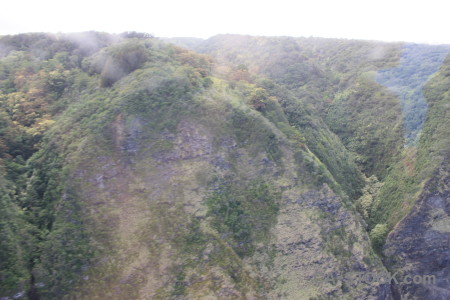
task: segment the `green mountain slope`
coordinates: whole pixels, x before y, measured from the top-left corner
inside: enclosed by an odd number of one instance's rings
[[[448,55],[443,65],[435,76],[425,85],[424,94],[429,107],[419,144],[414,169],[414,175],[409,178],[402,178],[398,184],[408,187],[420,186],[416,195],[405,194],[416,199],[410,213],[398,223],[388,237],[384,251],[386,258],[386,264],[393,272],[397,272],[405,276],[434,276],[435,284],[428,284],[424,282],[414,285],[408,285],[401,282],[393,287],[397,294],[401,291],[412,299],[444,299],[450,297],[448,278],[450,267],[448,263],[448,240],[450,236],[450,216],[448,177],[449,172],[450,144],[448,137],[450,131],[448,119],[449,115],[450,59]],[[380,198],[381,205],[385,205]]]
[[[272,38],[228,35],[215,37],[195,47],[200,51],[210,54],[231,68],[237,64],[247,65],[250,70],[269,77],[288,89],[304,103],[311,103],[331,130],[337,134],[347,149],[346,157],[353,158],[368,178],[366,186],[362,191],[362,196],[355,203],[358,210],[367,221],[375,249],[380,253],[386,234],[393,229],[392,235],[399,235],[395,226],[399,221],[413,218],[410,214],[428,215],[427,210],[421,204],[430,192],[426,182],[445,180],[445,168],[441,164],[447,159],[448,139],[447,121],[448,107],[445,89],[446,63],[439,74],[427,81],[439,67],[449,50],[448,46],[386,44],[377,42],[347,41],[316,39]],[[447,264],[443,261],[434,263],[440,265],[441,289],[433,290],[429,300],[445,294],[448,288],[444,280]],[[392,238],[389,243],[389,249],[395,248],[396,254],[406,251],[402,246],[413,248],[416,240],[408,245]],[[419,287],[410,289],[409,295],[419,299],[427,295],[428,288]],[[416,140],[422,124],[426,124],[417,146],[410,141]],[[436,246],[427,242],[421,251],[432,251]],[[395,297],[401,297],[404,286],[397,290]],[[399,264],[391,269],[396,271],[407,266]],[[421,264],[420,260],[410,259],[409,264]],[[394,260],[390,258],[385,261],[389,269]],[[444,246],[436,256],[445,255],[446,251]],[[440,192],[448,190],[445,183]],[[327,163],[328,168],[332,170],[332,164]],[[442,218],[449,214],[444,211]],[[315,149],[316,156],[321,153]],[[437,211],[432,208],[431,215]],[[403,149],[404,144],[410,145]]]
[[[410,272],[410,265],[416,265],[415,272],[431,272],[441,277],[446,274],[445,249],[437,240],[447,238],[445,200],[445,161],[447,157],[448,61],[423,89],[429,105],[418,147],[404,147],[402,104],[387,82],[377,82],[377,73],[399,66],[403,44],[323,39],[272,38],[226,35],[200,40],[185,38],[167,40],[196,51],[191,51],[141,33],[132,32],[116,35],[91,32],[79,34],[29,34],[0,37],[0,297],[38,299],[397,299],[404,290],[411,296],[444,295],[449,289],[444,280],[439,281],[439,288],[407,287],[386,281],[360,280],[369,274],[380,277],[388,271]],[[437,238],[427,239],[420,251],[441,247],[434,259],[421,260],[407,250],[430,235]],[[413,224],[420,224],[416,241],[407,238]],[[439,260],[440,267],[422,268]]]
[[[418,132],[420,115],[425,113],[426,108],[418,97],[426,80],[436,71],[445,55],[450,50],[448,46],[411,45],[407,44],[312,38],[268,37],[259,37],[228,35],[214,37],[192,47],[197,50],[212,55],[220,64],[219,71],[232,78],[239,66],[246,66],[248,70],[270,78],[293,95],[294,101],[309,111],[316,123],[322,121],[320,130],[329,129],[339,137],[338,141],[323,147],[323,136],[315,132],[309,136],[308,146],[322,160],[338,182],[344,186],[352,182],[353,191],[346,190],[347,194],[355,193],[358,181],[348,174],[361,171],[368,177],[375,176],[381,183],[379,192],[373,208],[366,208],[364,212],[371,227],[378,223],[389,223],[390,228],[404,216],[417,198],[415,194],[418,190],[416,184],[398,184],[413,176],[416,151],[415,147],[402,148]],[[288,120],[293,126],[305,118],[295,116]],[[344,148],[338,152],[343,154],[342,158],[329,151]],[[288,117],[290,113],[285,107],[285,112]],[[302,128],[303,132],[308,132],[308,128]],[[424,136],[423,141],[427,140],[430,136]],[[354,160],[358,168],[350,161]]]
[[[337,297],[351,299],[388,293],[388,285],[378,283],[353,283],[352,278],[365,271],[380,272],[384,270],[380,260],[374,255],[360,219],[348,201],[346,192],[353,192],[352,184],[335,179],[325,164],[310,149],[307,140],[315,141],[314,133],[320,133],[325,139],[313,144],[321,154],[336,150],[344,165],[352,162],[331,145],[340,142],[309,109],[301,106],[289,92],[272,83],[231,82],[210,75],[211,61],[208,57],[168,45],[148,37],[110,36],[105,45],[80,53],[83,46],[72,36],[30,36],[7,38],[3,43],[22,49],[5,53],[2,59],[2,108],[11,125],[6,128],[21,132],[23,139],[18,141],[8,135],[4,137],[6,154],[3,163],[15,167],[8,170],[8,176],[15,176],[17,191],[13,198],[5,198],[8,227],[2,227],[2,233],[11,236],[2,253],[10,253],[9,247],[19,247],[30,260],[24,268],[21,257],[11,257],[7,267],[16,275],[1,282],[2,297],[27,292],[30,299],[92,299],[108,297],[112,299],[181,298],[292,298]],[[37,241],[25,248],[26,235],[11,232],[17,218],[30,226],[30,236]],[[43,38],[46,45],[55,43],[55,51],[38,57],[33,53],[39,45],[36,39]],[[360,174],[351,168],[350,177],[361,186]],[[106,40],[104,35],[88,34],[94,39]],[[292,127],[288,119],[304,118]],[[7,146],[14,142],[21,147],[15,149]]]

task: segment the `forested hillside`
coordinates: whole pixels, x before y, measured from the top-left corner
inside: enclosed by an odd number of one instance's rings
[[[224,35],[205,40],[185,38],[162,40],[143,33],[129,32],[118,35],[92,32],[76,34],[26,34],[0,37],[0,299],[400,299],[402,294],[416,299],[444,299],[449,294],[447,246],[441,242],[449,239],[448,182],[448,91],[449,47],[310,38],[259,37]],[[387,270],[404,274],[435,274],[438,279],[437,287],[400,285],[388,282],[354,280],[368,274],[385,274]],[[420,234],[413,239],[408,236],[414,225]]]
[[[345,146],[345,158],[355,161],[359,168],[369,180],[383,194],[375,200],[384,203],[372,209],[373,213],[362,211],[362,215],[366,215],[371,226],[388,220],[391,227],[403,217],[417,198],[413,196],[420,184],[412,183],[406,188],[398,180],[406,181],[417,172],[421,173],[424,168],[429,170],[437,166],[423,167],[426,163],[419,160],[420,168],[416,166],[416,152],[432,145],[428,136],[424,136],[418,147],[417,140],[427,113],[430,124],[437,117],[431,112],[427,112],[429,90],[425,84],[430,78],[442,66],[443,60],[450,51],[450,46],[441,45],[437,46],[312,38],[274,38],[225,35],[214,37],[201,43],[187,45],[203,53],[210,54],[227,67],[219,66],[220,71],[228,70],[228,76],[235,77],[236,70],[245,67],[257,74],[267,76],[292,93],[306,108],[310,103],[320,116],[315,115],[315,120],[322,118],[328,128],[339,137],[339,142]],[[321,151],[330,151],[329,147],[325,149],[317,147],[314,151],[338,180],[340,174],[345,173],[345,169],[341,166],[336,168],[332,165],[339,162],[339,156],[322,154]],[[420,157],[425,161],[434,160],[436,153],[428,152]],[[323,142],[314,134],[308,144],[312,149],[315,144]],[[302,119],[297,117],[289,120],[292,125]],[[362,207],[368,204],[357,203],[361,209],[367,210]],[[340,149],[335,145],[329,145],[333,150]],[[405,208],[392,207],[401,203]],[[345,176],[342,181],[347,182],[350,177]],[[289,110],[285,108],[285,112],[289,117]]]
[[[391,231],[385,264],[392,273],[399,271],[404,276],[436,274],[440,281],[437,288],[422,285],[393,287],[393,297],[400,298],[402,294],[417,299],[443,299],[448,297],[447,273],[450,267],[441,256],[446,256],[450,250],[446,242],[449,237],[447,176],[450,144],[448,134],[448,103],[445,79],[447,75],[449,46],[439,46],[319,39],[272,38],[224,35],[212,38],[194,46],[197,51],[210,54],[231,68],[238,64],[247,66],[255,72],[271,78],[294,93],[302,103],[311,103],[331,130],[337,134],[347,150],[367,179],[360,198],[355,201],[355,207],[367,222],[374,249],[383,257],[383,247],[385,236]],[[410,242],[408,235],[419,229],[414,226],[422,227],[425,233],[436,236],[431,240],[423,236]],[[440,204],[425,208],[426,199],[435,195],[441,199]],[[410,214],[420,215],[422,224],[412,223]],[[431,181],[443,183],[438,190],[430,190]],[[440,224],[439,229],[426,224],[428,217],[435,220],[431,222]],[[395,257],[405,257],[416,255],[399,261]],[[400,228],[394,227],[405,217]],[[332,167],[324,160],[331,172]],[[411,269],[411,264],[420,266]]]

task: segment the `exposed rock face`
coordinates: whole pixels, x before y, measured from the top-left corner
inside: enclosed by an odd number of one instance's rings
[[[357,277],[367,273],[379,274],[385,271],[379,259],[373,254],[363,223],[350,207],[325,184],[320,187],[309,185],[299,180],[292,151],[286,143],[278,142],[283,155],[281,165],[269,160],[265,151],[251,153],[231,136],[216,137],[213,126],[207,126],[198,121],[182,120],[175,131],[156,133],[155,138],[149,140],[142,136],[149,132],[139,119],[122,120],[117,117],[113,125],[116,145],[113,156],[97,157],[101,150],[83,154],[87,162],[79,167],[84,170],[82,182],[90,182],[80,187],[86,208],[90,213],[90,223],[97,232],[102,228],[103,236],[95,235],[97,244],[109,244],[114,251],[103,250],[106,258],[94,268],[89,280],[80,288],[91,298],[104,294],[106,290],[114,289],[115,293],[108,293],[109,299],[153,299],[170,295],[170,287],[176,280],[177,270],[187,261],[176,246],[192,217],[200,220],[200,234],[210,234],[211,239],[199,253],[189,253],[187,257],[196,263],[184,269],[186,276],[183,280],[187,299],[315,299],[329,298],[350,299],[390,299],[389,283],[354,281]],[[270,241],[259,243],[255,255],[240,259],[225,242],[211,237],[217,236],[208,225],[204,200],[208,192],[207,182],[214,176],[241,181],[254,178],[265,178],[282,191],[277,223],[272,229]],[[281,141],[284,135],[273,126],[273,132]],[[260,289],[255,282],[262,282],[264,287]],[[238,275],[230,274],[229,265]],[[216,120],[219,125],[224,120]]]
[[[272,276],[278,283],[275,289],[270,295],[269,299],[313,299],[319,295],[319,299],[390,299],[389,282],[357,280],[365,274],[384,274],[384,269],[375,256],[371,252],[366,234],[360,221],[325,184],[320,190],[313,190],[297,195],[292,201],[288,201],[279,216],[278,223],[275,228],[276,244],[279,254],[275,259],[275,266]],[[293,191],[285,196],[294,196]]]
[[[449,167],[448,163],[444,163],[435,173],[433,177],[427,182],[419,199],[408,216],[400,222],[388,237],[384,252],[387,258],[386,263],[393,274],[398,271],[397,282],[392,281],[392,288],[395,299],[404,299],[405,295],[409,299],[450,299],[450,212]]]

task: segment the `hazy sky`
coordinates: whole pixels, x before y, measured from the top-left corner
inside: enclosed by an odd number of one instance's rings
[[[206,38],[221,33],[233,33],[257,35],[275,35],[337,37],[346,38],[437,43],[450,43],[449,19],[450,4],[449,0],[430,0],[424,1],[408,0],[298,0],[290,1],[282,0],[270,1],[260,0],[256,1],[236,0],[221,1],[205,0],[178,0],[140,1],[134,0],[118,1],[110,0],[106,1],[86,0],[71,1],[57,0],[36,0],[32,1],[14,0],[3,0],[0,6],[0,34],[10,34],[22,32],[75,32],[92,30],[109,32],[140,31],[166,37],[185,36]]]

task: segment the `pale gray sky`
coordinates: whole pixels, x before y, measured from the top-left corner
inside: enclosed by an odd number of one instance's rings
[[[407,0],[324,0],[295,1],[279,0],[274,1],[256,0],[230,0],[226,1],[200,0],[153,0],[145,1],[129,0],[117,2],[113,0],[104,1],[88,0],[69,1],[59,0],[4,0],[0,5],[0,35],[24,32],[75,32],[92,30],[116,33],[126,31],[142,31],[163,37],[185,36],[206,38],[221,33],[232,33],[258,35],[268,35],[311,36],[419,42],[450,44],[450,19],[448,15],[450,4],[449,0],[429,0],[425,1]]]

